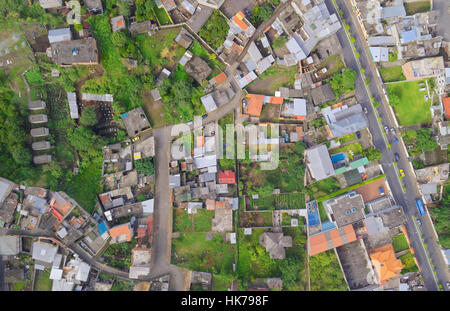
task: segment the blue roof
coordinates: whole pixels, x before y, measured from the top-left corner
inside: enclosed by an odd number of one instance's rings
[[[345,159],[345,154],[343,153],[339,153],[331,156],[331,160],[333,164],[337,162],[341,161]]]
[[[98,231],[101,236],[105,231],[106,233],[107,229],[106,225],[103,221],[99,223],[98,226]]]
[[[401,40],[402,43],[406,43],[417,40],[417,34],[415,30],[416,29],[414,29],[407,31],[403,31],[401,34],[402,39]]]

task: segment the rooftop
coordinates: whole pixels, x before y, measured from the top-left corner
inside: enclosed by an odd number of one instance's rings
[[[356,237],[355,232],[352,225],[348,225],[341,228],[335,228],[309,237],[309,248],[310,256],[326,251],[332,248],[335,248],[348,243],[355,241]]]
[[[342,227],[356,222],[364,218],[364,203],[361,195],[360,195],[355,192],[351,192],[349,193],[329,200],[325,203],[331,208],[332,212],[332,216],[336,222],[338,227]]]
[[[52,57],[56,64],[64,66],[65,65],[83,65],[98,64],[98,54],[96,40],[90,37],[83,39],[68,41],[56,42],[51,44],[51,49]]]
[[[319,145],[305,150],[306,154],[306,164],[309,171],[311,175],[316,181],[329,177],[334,176],[334,169],[326,145]]]
[[[259,236],[259,242],[264,248],[265,246],[266,251],[270,253],[270,259],[285,259],[285,248],[292,247],[292,236],[284,236],[282,232],[265,232]]]
[[[379,278],[380,284],[383,284],[394,277],[399,274],[403,267],[401,260],[396,258],[392,244],[388,244],[381,247],[374,249],[370,249],[369,253],[373,266],[374,266]]]
[[[121,117],[124,123],[127,133],[129,137],[134,137],[140,132],[148,128],[150,128],[150,124],[146,116],[142,107],[139,107],[132,110],[121,115]]]

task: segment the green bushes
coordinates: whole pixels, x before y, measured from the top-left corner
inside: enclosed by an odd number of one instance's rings
[[[143,158],[145,159],[141,159],[137,160],[134,162],[136,170],[138,173],[143,174],[147,176],[152,176],[154,173],[154,167],[153,162],[151,158]]]
[[[223,44],[227,35],[229,28],[227,21],[219,12],[220,11],[216,10],[214,12],[204,26],[200,30],[199,34],[211,47],[211,48],[215,50]]]
[[[350,92],[354,90],[354,86],[357,76],[356,72],[353,70],[349,68],[345,68],[342,72],[343,73],[337,73],[333,76],[331,81],[330,82],[332,88],[337,96]]]
[[[272,15],[274,10],[270,4],[266,3],[262,5],[255,5],[252,10],[252,24],[254,24],[256,28],[257,27],[265,20],[269,19]]]

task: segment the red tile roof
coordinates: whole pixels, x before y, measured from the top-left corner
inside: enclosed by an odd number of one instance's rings
[[[226,74],[223,72],[213,78],[215,80],[216,84],[219,84],[225,81],[227,78]]]
[[[443,101],[443,104],[445,112],[445,116],[447,120],[450,120],[450,97],[444,97],[442,103]]]
[[[248,94],[246,97],[248,100],[247,104],[248,106],[247,112],[249,115],[256,116],[260,116],[261,113],[265,95],[253,94]]]
[[[238,16],[239,13],[235,15],[232,19],[236,24],[237,26],[243,30],[246,30],[248,27],[246,23],[242,20],[242,17]]]
[[[283,104],[283,99],[284,101],[283,97],[272,96],[271,95],[270,100],[269,102],[273,104]]]
[[[353,225],[348,225],[344,227],[339,229],[336,228],[316,235],[310,236],[309,240],[310,242],[310,255],[312,256],[319,253],[326,251],[334,247],[337,247],[356,240],[356,235],[352,226]],[[344,238],[341,238],[345,236],[346,238],[346,243],[344,243]],[[342,233],[339,231],[341,229]]]
[[[230,170],[226,170],[224,171],[219,171],[218,178],[219,183],[222,184],[234,184],[236,179],[235,176],[235,172],[234,172]]]

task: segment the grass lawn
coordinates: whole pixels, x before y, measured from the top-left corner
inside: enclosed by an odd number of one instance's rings
[[[383,81],[384,82],[389,82],[402,81],[406,80],[406,78],[403,74],[401,66],[392,66],[390,67],[380,67],[378,68]]]
[[[394,237],[393,236],[392,242],[394,249],[395,252],[400,252],[410,248],[407,240],[403,233],[398,235]]]
[[[356,142],[354,143],[349,144],[330,150],[329,151],[330,155],[339,153],[343,152],[346,153],[350,160],[353,160],[354,155],[356,155],[361,154],[362,150],[362,147],[360,143]],[[353,156],[352,154],[353,152]]]
[[[173,41],[178,34],[181,28],[174,28],[172,29],[164,29],[149,37],[147,34],[140,34],[136,36],[136,45],[140,50],[146,62],[148,62],[151,68],[153,74],[157,75],[165,67],[173,67],[179,60],[185,52],[184,48]]]
[[[315,255],[309,258],[310,274],[311,287],[311,291],[347,291],[347,286],[335,252],[332,250],[330,250],[325,252]]]
[[[240,226],[245,228],[254,227],[272,227],[273,225],[272,211],[262,211],[260,212],[245,212],[240,214]]]
[[[181,233],[179,238],[172,239],[172,264],[187,268],[196,271],[214,272],[215,274],[228,275],[232,273],[232,265],[235,261],[235,246],[227,242],[223,242],[222,235],[220,234],[213,234],[213,239],[210,241],[206,240],[206,233],[193,233],[185,234]]]
[[[340,189],[340,185],[338,181],[335,177],[328,177],[330,178],[323,179],[316,182],[308,186],[306,189],[311,198],[312,199],[316,199],[336,191]]]
[[[287,209],[300,209],[305,208],[305,202],[303,193],[287,193],[283,194],[277,194],[259,195],[259,199],[253,199],[250,197],[251,208],[255,210],[264,210],[268,209],[272,210],[274,209],[278,210]]]
[[[282,66],[275,64],[268,69],[249,85],[248,88],[249,93],[265,94],[273,96],[274,92],[278,90],[280,87],[293,85],[295,81],[295,75],[297,72],[297,68],[295,65],[290,67]]]
[[[231,287],[231,283],[236,279],[236,277],[228,275],[213,275],[212,286],[212,290],[215,291],[226,291]]]
[[[181,208],[176,208],[178,209],[174,209],[174,223],[173,227],[175,232],[182,232],[186,233],[193,232],[210,232],[212,225],[212,219],[215,213],[206,209],[199,209],[196,214],[191,214],[189,215],[187,211]]]
[[[341,58],[340,54],[334,54],[325,59],[314,72],[317,72],[326,66],[327,70],[326,74],[329,78],[330,77],[341,70],[345,65]]]
[[[35,282],[35,291],[51,291],[52,285],[52,280],[49,279],[50,275],[50,270],[48,269],[43,270],[45,271],[36,271]]]
[[[323,204],[323,202],[318,202],[319,213],[321,222],[324,222],[329,220]]]
[[[356,140],[357,138],[355,133],[351,133],[351,134],[346,135],[337,139],[340,143],[342,143],[350,141]]]
[[[403,265],[403,269],[401,270],[401,274],[404,274],[410,272],[417,272],[418,270],[418,268],[416,264],[414,259],[414,255],[410,252],[408,252],[408,253],[399,257]]]
[[[173,24],[165,9],[163,8],[158,8],[154,2],[153,0],[152,3],[153,10],[157,19],[158,19],[159,24],[162,25]]]
[[[419,91],[422,87],[418,85],[425,81],[413,81],[411,82],[398,83],[392,84],[388,84],[386,89],[389,96],[395,95],[399,97],[399,103],[393,107],[400,126],[406,126],[427,123],[432,123],[430,108],[431,102],[424,99],[425,91]]]
[[[214,215],[214,212],[206,209],[199,209],[195,215],[194,213],[194,231],[197,232],[210,232],[212,227],[212,219]]]
[[[431,8],[430,0],[426,0],[428,1],[424,1],[409,3],[404,3],[405,8],[407,15],[413,15],[417,13],[426,12],[430,10]]]
[[[132,291],[135,284],[135,283],[131,281],[127,281],[119,278],[115,278],[114,282],[111,288],[111,291]]]

